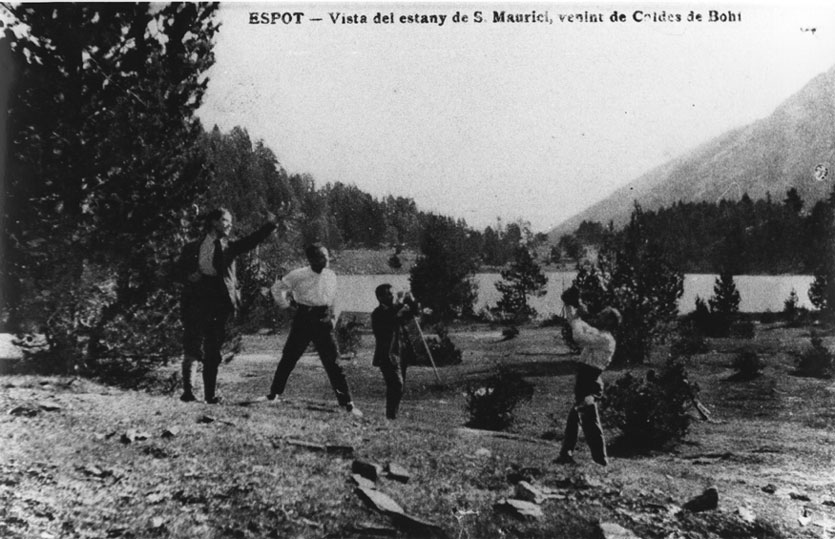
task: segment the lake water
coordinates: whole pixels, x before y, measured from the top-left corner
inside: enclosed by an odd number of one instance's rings
[[[735,282],[741,297],[740,310],[746,312],[782,311],[784,303],[793,288],[797,294],[800,307],[813,308],[807,294],[814,277],[805,275],[780,275],[776,276],[735,276]],[[377,305],[373,290],[381,283],[390,283],[395,291],[409,289],[409,274],[393,275],[339,275],[339,287],[336,303],[337,312],[343,310],[363,312],[371,312]],[[539,311],[540,316],[560,313],[562,306],[560,299],[561,292],[571,285],[576,272],[549,272],[546,295],[540,298],[530,298],[530,304]],[[694,309],[696,295],[706,300],[713,295],[713,286],[717,276],[710,274],[686,274],[684,281],[684,291],[679,303],[679,311],[684,314]],[[502,279],[498,273],[484,273],[475,275],[479,288],[475,309],[476,313],[486,306],[494,306],[501,296],[494,284]]]

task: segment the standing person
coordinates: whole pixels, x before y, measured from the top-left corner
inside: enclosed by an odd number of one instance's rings
[[[279,395],[283,394],[287,381],[297,362],[311,341],[313,342],[336,396],[338,404],[357,417],[362,417],[362,412],[353,404],[348,384],[342,369],[337,363],[338,351],[333,333],[334,325],[334,304],[337,288],[336,274],[328,267],[329,257],[327,248],[318,243],[313,243],[304,250],[309,266],[293,270],[275,283],[271,289],[272,295],[278,304],[282,305],[288,292],[297,308],[283,351],[275,372],[267,399],[274,400]]]
[[[222,359],[221,348],[225,339],[226,322],[240,305],[240,294],[237,281],[235,258],[240,255],[255,248],[258,244],[267,239],[276,228],[276,217],[270,213],[267,223],[253,233],[240,240],[229,240],[233,224],[233,218],[230,212],[222,207],[207,213],[205,233],[200,239],[185,246],[178,261],[180,278],[184,285],[181,298],[181,307],[184,331],[183,335],[184,355],[182,368],[183,376],[183,393],[180,398],[184,402],[195,401],[192,381],[194,362],[201,361],[203,365],[204,398],[207,403],[214,404],[221,402],[221,398],[216,395],[217,373]]]
[[[574,340],[582,349],[577,366],[574,394],[575,399],[566,421],[565,434],[560,453],[555,462],[561,464],[574,464],[573,454],[577,443],[579,427],[581,424],[593,460],[604,467],[608,464],[605,442],[596,401],[603,395],[603,382],[601,376],[613,357],[616,345],[614,334],[621,321],[621,314],[612,307],[605,308],[597,316],[593,326],[579,318],[582,311],[578,290],[573,286],[563,293],[562,298],[567,310],[567,318],[572,330]]]
[[[392,420],[396,418],[400,402],[403,394],[406,372],[406,363],[402,353],[405,338],[402,334],[402,324],[412,313],[408,302],[395,302],[391,284],[381,284],[375,290],[376,297],[380,305],[372,312],[371,319],[372,330],[375,337],[375,349],[372,365],[380,368],[386,387],[386,417]]]

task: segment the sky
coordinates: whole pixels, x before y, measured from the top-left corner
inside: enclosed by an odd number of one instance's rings
[[[765,117],[817,75],[835,66],[835,8],[825,2],[675,2],[471,3],[222,3],[219,16],[222,25],[215,44],[216,61],[199,115],[207,128],[245,127],[253,140],[263,140],[289,173],[311,174],[318,186],[338,182],[355,185],[378,198],[389,195],[413,197],[420,209],[462,218],[478,229],[520,219],[531,223],[534,232],[544,232],[612,193],[617,187],[728,130]],[[546,22],[493,22],[493,12],[547,16]],[[252,24],[273,12],[282,13],[275,24]],[[435,22],[406,22],[413,15],[437,16]],[[377,14],[393,14],[393,23],[374,23]],[[352,17],[355,23],[332,22],[335,15]],[[729,20],[710,22],[710,9]],[[469,16],[466,22],[452,22],[455,13]],[[689,13],[703,16],[701,21],[687,21]],[[483,22],[473,22],[476,11],[482,12]],[[559,19],[574,13],[573,22]]]

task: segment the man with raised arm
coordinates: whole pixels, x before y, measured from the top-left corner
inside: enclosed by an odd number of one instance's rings
[[[566,308],[566,317],[571,328],[574,341],[581,347],[581,353],[577,361],[574,394],[574,404],[568,414],[561,451],[555,462],[562,464],[571,464],[575,462],[573,456],[581,425],[594,462],[604,466],[608,464],[605,442],[596,402],[603,394],[602,372],[607,368],[615,352],[616,342],[614,334],[621,321],[621,316],[618,310],[608,306],[597,314],[592,324],[585,322],[580,316],[585,310],[581,302],[578,289],[572,286],[562,294],[561,298]]]

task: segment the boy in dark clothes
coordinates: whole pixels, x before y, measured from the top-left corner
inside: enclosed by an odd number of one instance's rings
[[[390,284],[381,284],[374,290],[380,305],[372,312],[371,319],[372,329],[376,340],[375,351],[372,364],[380,368],[386,385],[386,418],[395,420],[403,393],[406,369],[406,364],[403,352],[406,340],[402,333],[402,325],[412,313],[409,302],[395,303]]]
[[[594,461],[603,466],[607,466],[606,448],[596,402],[603,395],[603,384],[601,375],[610,362],[615,350],[616,342],[613,335],[621,321],[621,314],[612,307],[605,308],[596,317],[593,326],[580,318],[582,310],[578,289],[571,287],[562,294],[562,299],[567,311],[567,318],[572,330],[573,338],[582,350],[578,360],[575,384],[575,402],[568,415],[561,451],[555,462],[562,464],[574,463],[573,454],[577,443],[579,427],[581,424]]]

